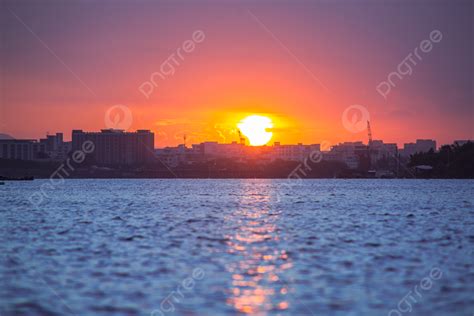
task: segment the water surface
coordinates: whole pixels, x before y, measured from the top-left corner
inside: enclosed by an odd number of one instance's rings
[[[0,315],[6,315],[367,315],[473,315],[474,308],[474,180],[313,180],[295,181],[289,186],[285,180],[115,180],[70,180],[47,187],[48,179],[29,182],[9,182],[0,188],[0,232],[2,239],[0,247]],[[35,207],[28,199],[42,190],[43,201]],[[410,307],[399,303],[411,293]]]

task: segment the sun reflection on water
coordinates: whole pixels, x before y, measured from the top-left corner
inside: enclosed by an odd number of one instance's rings
[[[280,238],[276,224],[279,214],[269,210],[268,203],[255,203],[261,207],[245,207],[237,210],[229,220],[236,224],[236,234],[228,236],[228,253],[235,256],[235,260],[226,267],[232,275],[232,283],[227,303],[242,313],[256,315],[266,315],[268,311],[287,310],[289,306],[287,295],[291,290],[284,279],[284,272],[292,268],[292,263],[286,251],[281,248]],[[246,195],[243,205],[253,206],[251,199],[258,199],[253,195]],[[259,202],[268,198],[267,196],[258,195]]]

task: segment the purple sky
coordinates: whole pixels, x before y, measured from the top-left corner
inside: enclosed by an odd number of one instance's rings
[[[64,131],[67,139],[71,129],[97,130],[104,127],[104,113],[115,104],[124,104],[134,113],[131,129],[148,128],[158,134],[156,146],[179,144],[179,133],[185,132],[193,136],[192,141],[213,140],[232,141],[232,128],[237,118],[249,113],[263,113],[273,118],[276,126],[275,141],[308,143],[324,141],[366,140],[366,132],[349,133],[341,122],[341,115],[348,106],[359,103],[368,109],[375,137],[400,144],[419,138],[436,138],[441,144],[457,139],[474,138],[473,119],[473,1],[225,1],[1,1],[1,84],[0,131],[21,138],[40,138],[47,132]],[[206,39],[184,58],[173,75],[162,80],[148,100],[138,89],[183,42],[190,39],[195,30],[203,30]],[[413,73],[398,80],[385,99],[376,91],[376,87],[434,30],[439,30],[443,36],[413,69]]]

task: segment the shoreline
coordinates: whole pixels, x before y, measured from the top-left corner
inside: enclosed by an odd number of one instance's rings
[[[0,181],[5,183],[10,182],[19,182],[41,180],[63,181],[64,180],[158,180],[210,180],[247,180],[251,179],[258,180],[288,180],[292,181],[309,180],[474,180],[474,178],[430,178],[416,177],[393,178],[347,177],[314,177],[300,178],[266,177],[66,177],[62,178],[42,177],[36,177],[33,179],[1,179]]]

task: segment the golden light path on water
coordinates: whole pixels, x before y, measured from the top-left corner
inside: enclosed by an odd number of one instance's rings
[[[269,208],[269,196],[258,192],[246,191],[241,201],[240,206],[228,220],[236,222],[236,234],[228,236],[228,253],[234,255],[236,260],[227,265],[227,269],[232,275],[232,285],[227,303],[241,313],[256,315],[266,315],[268,311],[285,310],[289,308],[287,296],[291,290],[285,280],[281,280],[283,273],[292,268],[292,263],[286,251],[278,248],[280,244],[280,238],[276,224],[279,214]]]

